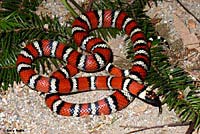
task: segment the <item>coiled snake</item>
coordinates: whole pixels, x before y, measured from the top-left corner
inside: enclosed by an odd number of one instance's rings
[[[83,50],[91,54],[83,54],[72,48],[58,41],[46,40],[35,41],[32,43],[26,45],[19,54],[17,60],[17,71],[22,81],[33,89],[47,94],[45,100],[46,104],[50,109],[58,114],[66,116],[104,115],[113,113],[126,107],[131,103],[136,96],[144,100],[145,100],[143,93],[146,89],[144,85],[144,81],[147,75],[147,72],[150,66],[150,53],[149,53],[151,42],[147,40],[135,21],[122,11],[104,10],[98,10],[96,11],[89,11],[76,18],[72,25],[72,33],[75,43]],[[99,28],[111,28],[109,27],[124,31],[130,38],[132,42],[134,55],[131,69],[125,70],[121,69],[113,64],[113,53],[109,46],[100,38],[95,37],[89,34],[91,31]],[[65,102],[61,100],[60,95],[75,92],[91,91],[89,90],[114,90],[115,92],[111,95],[95,102],[78,104],[75,103]],[[53,73],[49,78],[38,74],[32,68],[33,61],[41,57],[53,57],[65,61],[67,65]],[[80,71],[89,72],[96,72],[104,69],[109,72],[110,76],[72,77]],[[154,98],[149,102],[155,105],[159,105],[159,100]]]

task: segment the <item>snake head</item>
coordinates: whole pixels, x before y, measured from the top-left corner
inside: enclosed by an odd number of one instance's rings
[[[138,98],[146,103],[150,104],[151,105],[159,108],[159,113],[162,113],[162,106],[161,108],[162,104],[160,100],[159,96],[157,96],[155,92],[151,90],[148,90],[146,87],[145,90],[142,91],[139,95],[138,97],[137,95]]]
[[[151,91],[147,91],[146,94],[144,101],[147,102],[147,103],[159,108],[159,113],[162,113],[162,107],[161,106],[162,104],[159,97],[157,96],[155,92]]]

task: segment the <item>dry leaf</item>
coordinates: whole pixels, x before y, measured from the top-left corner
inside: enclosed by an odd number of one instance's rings
[[[156,25],[158,23],[163,19],[159,18],[154,17],[154,18],[151,19],[151,21],[152,25]]]
[[[199,41],[195,34],[194,33],[190,33],[189,29],[186,27],[186,26],[177,15],[173,15],[174,19],[174,26],[176,30],[180,36],[183,42],[183,45],[189,49],[195,48],[199,48],[200,47],[199,45]]]
[[[188,27],[192,29],[195,29],[196,28],[196,24],[194,20],[193,19],[189,19],[188,22]]]

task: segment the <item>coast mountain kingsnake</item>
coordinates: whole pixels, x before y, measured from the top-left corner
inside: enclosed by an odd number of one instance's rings
[[[72,25],[72,33],[74,41],[81,49],[90,54],[83,54],[61,42],[45,39],[28,44],[24,47],[18,56],[17,61],[17,71],[22,81],[31,88],[35,90],[46,94],[45,102],[50,109],[58,114],[66,116],[104,115],[113,113],[126,107],[137,97],[155,106],[159,106],[160,104],[158,97],[149,98],[143,94],[146,93],[146,86],[144,85],[144,81],[147,75],[147,72],[150,66],[150,53],[149,53],[151,42],[147,40],[135,21],[122,11],[104,10],[98,10],[96,11],[89,11],[76,18]],[[131,69],[125,70],[121,69],[113,64],[113,53],[109,46],[100,38],[90,35],[90,32],[99,28],[116,28],[125,32],[130,38],[132,42],[134,55]],[[85,103],[79,104],[61,101],[60,95],[79,92],[89,91],[91,90],[114,90],[114,93],[107,97],[92,103]],[[64,61],[67,65],[53,73],[49,78],[38,74],[32,68],[32,64],[36,59],[42,57],[53,57]],[[110,75],[108,76],[73,77],[80,71],[93,73],[105,69]]]

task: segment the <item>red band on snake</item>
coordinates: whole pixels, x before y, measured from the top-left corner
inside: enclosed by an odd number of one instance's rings
[[[110,114],[126,107],[129,103],[133,101],[134,97],[139,96],[144,89],[143,83],[146,77],[150,64],[149,43],[147,43],[145,36],[135,21],[124,12],[120,11],[106,10],[99,10],[97,11],[89,11],[75,19],[72,26],[72,32],[75,43],[83,50],[90,53],[90,55],[85,55],[78,52],[74,49],[60,42],[49,40],[36,41],[27,45],[19,54],[17,60],[17,70],[23,82],[31,88],[41,92],[47,93],[45,101],[49,108],[58,114],[66,116],[77,116]],[[90,35],[90,31],[100,28],[116,28],[125,32],[131,39],[133,46],[134,58],[132,67],[128,70],[123,70],[113,65],[112,60],[113,56],[112,51],[106,43],[101,39]],[[67,94],[73,92],[89,91],[91,90],[116,90],[113,94],[107,97],[92,103],[75,104],[62,101],[60,97],[61,94]],[[32,69],[32,64],[34,60],[41,57],[54,57],[64,61],[68,64],[59,70],[53,73],[51,78],[39,75]],[[87,72],[95,72],[104,69],[105,69],[113,76],[102,76],[80,77],[76,78],[72,77],[77,74],[79,70]]]

